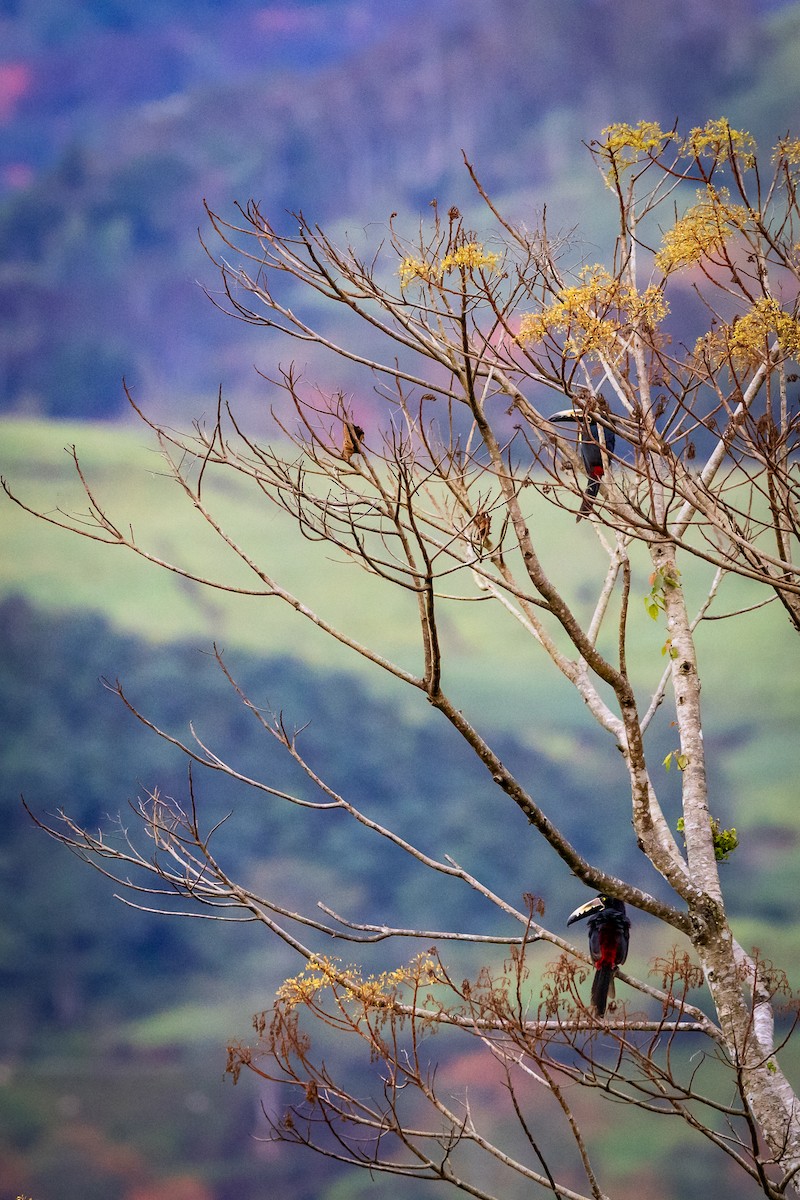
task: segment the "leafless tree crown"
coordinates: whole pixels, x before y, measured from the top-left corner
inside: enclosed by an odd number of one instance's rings
[[[546,925],[543,905],[533,895],[517,904],[448,856],[406,839],[332,787],[281,717],[258,708],[217,655],[236,697],[305,774],[310,791],[294,795],[244,775],[196,736],[185,741],[151,725],[205,771],[231,777],[275,803],[342,813],[426,868],[478,893],[498,917],[496,934],[396,926],[355,921],[322,899],[314,911],[296,911],[237,882],[217,856],[193,789],[181,805],[153,791],[136,811],[149,848],[82,828],[67,816],[49,832],[130,890],[134,904],[219,919],[258,921],[300,954],[305,965],[256,1021],[256,1044],[231,1046],[229,1068],[279,1080],[294,1094],[286,1113],[271,1120],[275,1136],[381,1172],[446,1181],[475,1197],[488,1196],[481,1161],[491,1164],[502,1197],[536,1184],[560,1197],[605,1196],[584,1119],[587,1103],[618,1100],[651,1117],[676,1116],[775,1200],[800,1183],[799,1103],[778,1062],[794,1010],[785,975],[736,943],[728,923],[719,867],[736,842],[710,812],[696,642],[702,621],[725,615],[725,584],[732,574],[751,580],[754,606],[774,602],[800,632],[797,471],[800,239],[800,142],[788,136],[775,147],[764,176],[752,139],[722,119],[684,136],[651,123],[612,126],[589,147],[618,215],[618,234],[608,262],[594,263],[571,237],[553,236],[544,213],[533,229],[506,220],[467,163],[492,232],[471,231],[457,209],[436,206],[414,240],[401,236],[395,216],[372,257],[337,243],[301,215],[284,236],[252,201],[230,222],[209,211],[225,294],[217,301],[237,318],[332,352],[370,380],[371,400],[312,388],[292,365],[272,372],[274,441],[254,437],[221,398],[215,420],[184,435],[150,422],[169,470],[194,509],[251,573],[252,587],[239,586],[160,558],[111,516],[73,454],[89,503],[84,517],[41,511],[36,515],[212,587],[283,602],[364,660],[417,690],[441,713],[540,838],[584,885],[660,919],[679,943],[646,980],[618,971],[626,999],[600,1018],[585,1003],[589,956]],[[488,733],[469,721],[444,684],[440,613],[465,601],[486,603],[529,635],[531,664],[561,673],[625,766],[630,802],[607,817],[633,838],[668,886],[669,900],[650,894],[581,854],[560,829],[557,806],[504,765]],[[216,517],[207,484],[230,471],[291,517],[297,529],[408,596],[416,615],[418,663],[413,670],[311,608]],[[576,539],[597,539],[607,563],[588,616],[543,565],[538,523],[558,511],[577,515]],[[459,1081],[446,1079],[448,1055],[459,1039],[484,1053],[516,1120],[517,1140],[503,1148]],[[664,766],[650,763],[644,735],[663,705],[675,724],[683,817],[679,832],[669,826],[659,799]],[[425,948],[391,970],[371,974],[323,948],[343,940],[355,946],[403,939]],[[630,628],[651,618],[664,625],[660,678],[646,690],[627,653]],[[361,1043],[375,1067],[370,1095],[356,1091],[314,1039]],[[455,941],[496,951],[474,978],[456,979],[441,948]],[[543,1143],[531,1114],[551,1105],[572,1146],[572,1159]],[[347,341],[313,315],[333,310],[357,324]],[[650,579],[644,607],[632,593],[633,571],[644,562]],[[704,599],[690,610],[683,582],[706,579]],[[441,1077],[434,1068],[434,1031],[443,1047]],[[118,684],[121,700],[149,725]]]

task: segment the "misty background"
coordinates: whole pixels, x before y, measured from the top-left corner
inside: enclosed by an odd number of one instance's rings
[[[721,116],[754,134],[763,156],[790,129],[800,134],[800,4],[764,0],[294,0],[0,0],[0,468],[30,501],[67,505],[75,495],[63,446],[74,442],[123,517],[130,508],[166,549],[192,538],[191,527],[164,505],[145,437],[125,400],[122,378],[149,415],[182,428],[214,408],[219,387],[234,406],[256,415],[276,399],[264,375],[293,353],[307,378],[369,410],[373,380],[316,352],[290,347],[219,312],[219,277],[202,244],[219,253],[203,204],[229,219],[252,197],[282,230],[298,211],[340,237],[380,243],[392,214],[412,232],[432,203],[458,207],[478,230],[486,217],[463,164],[463,154],[509,219],[534,226],[546,205],[550,230],[570,231],[594,262],[611,252],[617,216],[585,146],[611,122],[651,120],[686,130]],[[254,930],[135,913],[112,901],[113,888],[34,829],[19,800],[47,819],[61,807],[88,824],[112,822],[144,788],[185,795],[185,761],[136,723],[98,681],[119,678],[148,716],[184,737],[190,720],[245,771],[296,788],[290,764],[267,746],[212,664],[210,646],[221,635],[237,675],[253,696],[310,725],[305,749],[342,791],[411,834],[424,829],[428,850],[461,859],[516,903],[531,887],[568,913],[575,895],[558,864],[520,852],[526,831],[443,727],[277,614],[255,615],[47,529],[5,503],[0,515],[0,750],[3,816],[0,855],[0,1196],[53,1200],[350,1200],[433,1196],[434,1187],[368,1177],[269,1142],[262,1110],[279,1111],[281,1094],[224,1078],[226,1041],[250,1035],[250,1015],[269,1006],[277,984],[297,965]],[[795,861],[800,830],[792,786],[798,690],[782,624],[771,614],[754,614],[747,628],[764,673],[729,685],[726,630],[709,632],[704,651],[720,817],[746,834],[726,876],[741,937],[785,962],[800,962]],[[250,801],[216,782],[200,784],[209,821],[233,809],[222,843],[237,871],[299,902],[332,896],[352,916],[479,928],[487,915],[476,899],[430,882],[341,823],[326,827],[311,871],[317,824]],[[512,635],[494,680],[470,672],[470,628],[448,628],[465,705],[485,716],[501,754],[525,777],[534,774],[532,725],[547,735],[535,767],[538,789],[557,798],[567,835],[616,871],[642,872],[635,844],[586,842],[585,811],[613,797],[621,776],[560,692],[523,672]],[[666,1129],[663,1144],[611,1140],[606,1168],[619,1197],[702,1195],[736,1200],[748,1194],[739,1178],[677,1143]],[[340,597],[317,560],[290,561],[298,580],[332,603],[360,604],[370,632],[380,617],[359,589]],[[465,1062],[462,1073],[492,1107],[502,1097]],[[646,922],[636,930],[642,964],[649,946]],[[335,335],[337,313],[319,313],[324,329]]]

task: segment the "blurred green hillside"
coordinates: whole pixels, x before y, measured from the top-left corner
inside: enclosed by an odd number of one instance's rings
[[[264,654],[285,653],[321,668],[366,671],[381,692],[398,686],[410,710],[425,713],[425,702],[362,662],[278,600],[238,597],[189,582],[136,558],[128,551],[69,535],[7,504],[3,511],[1,594],[19,592],[45,608],[101,612],[115,627],[155,642],[189,637]],[[210,530],[170,479],[148,429],[8,420],[0,423],[0,469],[18,499],[57,518],[60,512],[86,513],[87,502],[68,449],[74,445],[93,492],[114,521],[132,525],[141,547],[217,582],[252,588],[260,584]],[[230,478],[210,493],[226,527],[278,581],[333,623],[349,627],[362,642],[410,670],[422,669],[414,606],[401,591],[388,589],[347,561],[332,559],[327,549],[295,535],[289,518],[266,506],[257,489]],[[583,726],[583,712],[562,680],[533,671],[529,641],[515,622],[483,599],[441,605],[449,691],[493,726],[507,725],[520,737],[542,721],[557,746],[559,729]],[[747,614],[736,626],[746,660],[759,665],[738,691],[729,685],[730,626],[722,620],[704,622],[699,640],[706,686],[726,725],[737,724],[736,711],[778,701],[779,715],[785,715],[774,685],[785,661],[785,631],[780,613],[771,607]],[[579,614],[588,617],[607,559],[589,526],[576,529],[571,517],[531,495],[539,510],[533,519],[545,567],[559,579]],[[664,666],[657,654],[664,640],[658,627],[637,604],[629,628],[643,697],[655,685]],[[761,596],[746,580],[726,580],[715,614],[750,605]],[[698,606],[712,573],[699,566],[686,583]],[[644,598],[649,567],[643,558],[635,584]]]
[[[418,728],[430,719],[425,697],[365,663],[278,599],[238,596],[190,583],[121,549],[70,535],[6,502],[3,509],[0,596],[22,595],[43,611],[58,615],[97,613],[118,633],[142,638],[154,648],[180,640],[208,653],[214,641],[228,652],[266,658],[283,655],[317,672],[355,674],[368,695],[390,704],[402,718]],[[258,582],[210,530],[170,479],[147,430],[10,421],[1,424],[0,469],[21,501],[51,512],[85,512],[88,504],[65,446],[77,445],[81,465],[96,497],[117,524],[131,525],[139,544],[165,560],[172,560],[214,581],[251,587]],[[797,651],[777,605],[768,605],[735,620],[705,620],[698,633],[706,718],[721,819],[771,835],[796,816],[794,798],[786,789],[786,747],[792,740],[799,689],[792,657]],[[553,768],[573,768],[579,756],[583,771],[604,788],[626,788],[622,769],[600,734],[587,727],[582,705],[558,674],[543,669],[535,648],[513,618],[489,602],[477,599],[440,604],[445,684],[452,697],[480,727],[503,732]],[[279,582],[327,620],[358,637],[362,643],[413,672],[422,669],[415,606],[401,589],[390,589],[319,545],[295,535],[288,517],[266,507],[259,492],[240,480],[215,481],[208,475],[208,498],[226,528]],[[589,617],[606,558],[589,526],[575,527],[570,517],[534,497],[532,518],[544,563],[580,615]],[[641,705],[646,705],[663,669],[663,630],[645,614],[648,566],[643,560],[634,580],[630,621],[631,661]],[[758,590],[742,579],[727,579],[709,616],[720,617],[760,600]],[[686,587],[699,606],[711,574],[699,564],[687,574]],[[653,723],[653,757],[672,748],[668,726]],[[269,702],[281,708],[283,699],[273,684]],[[454,594],[479,595],[468,587],[453,586]]]

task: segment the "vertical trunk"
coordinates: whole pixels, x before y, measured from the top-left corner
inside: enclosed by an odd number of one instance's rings
[[[708,789],[700,698],[701,689],[693,634],[677,567],[674,544],[660,541],[652,547],[652,560],[661,580],[668,639],[672,658],[672,682],[682,767],[682,797],[685,841],[690,876],[694,884],[719,904],[722,900],[708,804]]]
[[[764,981],[758,979],[755,965],[736,943],[725,920],[714,933],[694,942],[700,956],[730,1058],[740,1075],[742,1091],[768,1152],[761,1152],[764,1165],[774,1162],[792,1192],[800,1194],[800,1101],[774,1058],[773,1015],[770,995]]]
[[[694,928],[693,943],[701,961],[730,1058],[739,1075],[742,1091],[769,1151],[763,1161],[774,1161],[785,1177],[797,1171],[789,1186],[800,1192],[800,1102],[774,1059],[773,1014],[770,992],[756,965],[735,942],[725,915],[708,804],[708,786],[702,728],[700,685],[694,641],[672,544],[661,542],[652,548],[653,562],[662,579],[667,629],[673,654],[672,679],[682,762],[682,802],[689,875],[701,894],[690,899],[690,911]]]

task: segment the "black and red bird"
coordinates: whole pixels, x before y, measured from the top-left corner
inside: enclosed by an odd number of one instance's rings
[[[596,970],[591,989],[591,1000],[595,1013],[601,1017],[605,1014],[608,1002],[614,1000],[614,979],[617,968],[625,962],[629,946],[630,921],[627,916],[624,902],[614,897],[599,895],[574,911],[567,921],[569,925],[588,916],[589,951]]]
[[[587,516],[592,510],[604,472],[603,447],[609,455],[613,453],[615,445],[614,431],[604,424],[599,428],[596,420],[588,419],[581,413],[573,409],[568,409],[554,414],[548,419],[552,422],[574,422],[578,429],[578,443],[585,472],[590,480],[583,496],[577,520]]]

